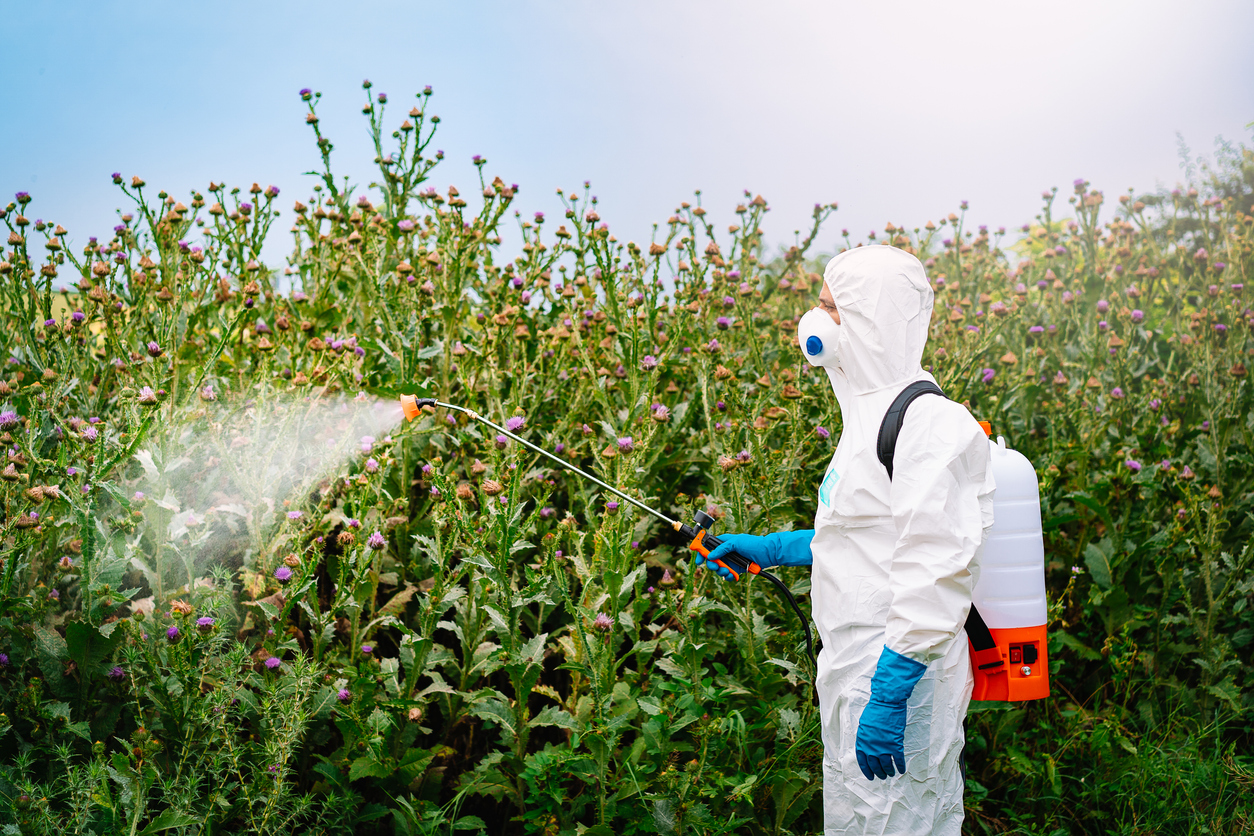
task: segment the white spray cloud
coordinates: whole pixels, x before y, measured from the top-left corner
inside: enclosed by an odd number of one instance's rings
[[[253,400],[241,408],[225,408],[213,402],[154,436],[134,456],[140,467],[126,487],[144,510],[143,524],[125,543],[129,567],[140,570],[157,599],[191,587],[215,564],[230,567],[254,564],[269,541],[284,524],[294,525],[307,512],[306,501],[317,488],[325,488],[340,475],[365,469],[403,417],[399,404],[362,395],[355,398],[288,397]]]

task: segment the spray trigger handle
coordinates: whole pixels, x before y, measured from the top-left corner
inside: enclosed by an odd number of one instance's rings
[[[716,536],[707,534],[715,519],[701,510],[694,513],[695,528],[686,525],[680,526],[680,532],[686,539],[690,539],[689,548],[707,558],[712,551],[724,542]],[[724,559],[716,560],[715,564],[729,570],[732,574],[734,580],[739,580],[740,573],[747,571],[755,575],[761,572],[761,568],[756,562],[750,561],[735,553],[730,553]]]

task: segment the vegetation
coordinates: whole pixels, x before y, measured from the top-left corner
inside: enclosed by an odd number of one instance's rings
[[[821,743],[800,624],[770,586],[690,571],[682,543],[656,521],[457,413],[434,412],[402,425],[394,396],[413,391],[470,407],[680,519],[707,509],[722,531],[766,532],[812,523],[817,484],[841,427],[827,379],[803,364],[794,342],[797,317],[816,303],[819,229],[836,205],[815,207],[813,227],[777,257],[767,254],[759,227],[768,204],[748,193],[724,228],[694,199],[638,243],[616,237],[588,191],[562,192],[564,218],[517,213],[518,192],[479,160],[475,188],[435,190],[429,88],[397,119],[379,94],[367,108],[378,179],[362,190],[335,179],[314,93],[301,91],[322,163],[312,195],[294,205],[291,254],[282,273],[262,263],[262,247],[279,215],[278,189],[210,187],[180,200],[114,174],[127,203],[111,235],[77,244],[23,192],[0,213],[9,235],[0,258],[3,539],[0,543],[0,820],[7,833],[269,833],[782,834],[820,831]],[[1212,167],[1191,166],[1179,190],[1108,198],[1084,181],[1044,194],[1041,214],[1018,234],[967,228],[963,214],[871,237],[918,253],[937,289],[927,364],[950,394],[1032,459],[1040,477],[1047,540],[1052,698],[1027,704],[974,704],[968,723],[968,830],[973,833],[1244,833],[1254,826],[1253,591],[1254,395],[1247,364],[1254,351],[1254,153],[1223,145]],[[807,607],[808,576],[784,569],[784,578]],[[502,229],[518,222],[522,250],[502,253]]]

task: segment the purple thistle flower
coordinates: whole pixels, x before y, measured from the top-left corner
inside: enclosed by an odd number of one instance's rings
[[[1033,335],[1040,334],[1044,332],[1044,327],[1039,325],[1035,325],[1028,328],[1028,333]]]
[[[1143,321],[1144,317],[1144,312],[1138,309],[1134,309],[1131,313],[1131,320],[1135,323],[1139,323]]]
[[[154,341],[147,342],[146,350],[149,355],[155,358],[160,356],[164,353],[159,344]]]
[[[384,549],[386,545],[386,538],[377,530],[369,536],[367,540],[367,544],[369,548],[376,551]]]
[[[45,320],[44,324],[46,328],[52,328],[56,327],[57,323],[55,318],[52,318]]]
[[[720,330],[726,330],[730,328],[731,324],[731,319],[725,316],[721,316],[716,319],[716,327]]]
[[[820,439],[824,440],[828,440],[830,437],[830,431],[822,426],[817,426],[815,430],[816,434]]]
[[[990,368],[984,368],[982,375],[982,382],[987,384],[992,382],[996,373],[994,369]]]
[[[123,680],[126,676],[125,671],[120,665],[114,665],[108,673],[108,677],[115,682]]]
[[[288,519],[293,521],[298,520],[303,516],[302,512],[298,510],[290,511],[286,514]]]
[[[1165,470],[1169,470],[1172,466],[1170,460],[1164,459],[1160,464],[1161,469]]]
[[[1111,397],[1115,399],[1121,399],[1125,397],[1125,394],[1121,387],[1115,386],[1111,391]]]
[[[213,629],[215,622],[214,618],[205,616],[197,619],[196,624],[198,630],[203,633],[208,633]]]
[[[18,423],[18,416],[16,412],[12,410],[8,410],[0,413],[0,427],[6,428],[14,425]]]
[[[525,420],[522,416],[512,416],[506,420],[505,425],[506,429],[511,432],[516,432],[523,427]]]
[[[593,623],[594,629],[604,632],[608,632],[613,626],[612,622],[608,615],[604,613],[599,613]]]
[[[10,662],[8,655],[0,652],[0,667],[5,667],[9,666]]]
[[[1098,326],[1099,330],[1103,331],[1107,331],[1109,328],[1109,324],[1106,320],[1102,320],[1098,322]]]
[[[1109,309],[1109,304],[1107,300],[1101,299],[1096,304],[1097,312],[1105,314]]]
[[[73,322],[78,323],[82,322],[86,319],[84,312],[77,310],[71,314],[71,318]]]
[[[77,468],[71,466],[66,468],[66,476],[75,476],[78,472]]]
[[[616,501],[610,500],[612,501],[607,502],[605,507],[608,514],[613,515],[617,514],[619,510],[620,504]]]
[[[352,698],[351,692],[346,688],[341,688],[337,693],[337,700],[342,703],[348,703]]]
[[[171,625],[166,631],[166,637],[168,641],[173,642],[177,641],[180,635],[180,631],[176,625]]]
[[[368,644],[362,644],[360,650],[365,655],[371,655],[374,649],[372,645]]]
[[[300,97],[304,100],[308,101],[312,94],[312,90],[309,88],[302,88],[299,92]]]
[[[1156,411],[1161,408],[1162,403],[1160,399],[1154,398],[1149,401],[1148,405],[1151,410]]]
[[[505,449],[508,445],[508,437],[499,434],[495,436],[494,442],[497,449]]]
[[[642,358],[640,363],[642,370],[650,371],[656,368],[658,364],[657,358],[652,355],[646,355]]]
[[[354,529],[360,529],[361,523],[358,519],[354,518],[347,519],[347,526]]]
[[[1125,460],[1125,466],[1134,472],[1138,472],[1142,469],[1142,465],[1138,462],[1132,459]]]
[[[1217,323],[1214,325],[1214,329],[1217,333],[1222,334],[1227,331],[1227,326],[1222,323]]]
[[[1210,428],[1210,420],[1204,420],[1201,425],[1201,429],[1204,431],[1208,431]]]
[[[626,453],[634,451],[634,445],[632,437],[628,436],[623,436],[618,439],[617,442],[618,449],[622,452]]]
[[[554,516],[555,512],[555,509],[551,507],[545,507],[540,510],[539,514],[542,519],[548,519]]]
[[[80,434],[83,439],[89,443],[97,440],[99,434],[97,429],[93,426],[88,426],[82,430]]]
[[[281,584],[285,584],[290,581],[293,574],[291,568],[285,565],[281,565],[275,569],[273,576]]]
[[[49,600],[53,600],[54,601],[59,600],[60,596],[59,590],[53,588],[48,595]]]
[[[264,663],[265,667],[270,670],[276,670],[282,665],[281,660],[276,656],[269,656]]]
[[[364,464],[366,471],[370,473],[376,473],[379,469],[379,464],[377,460],[373,458],[368,458]]]

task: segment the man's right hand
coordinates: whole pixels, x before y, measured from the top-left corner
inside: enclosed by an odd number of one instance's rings
[[[698,554],[694,557],[694,566],[706,568],[719,574],[727,581],[735,579],[730,570],[715,563],[729,555],[737,555],[764,568],[779,566],[810,566],[813,560],[810,545],[814,530],[797,530],[764,535],[734,534],[720,536],[721,544],[704,557]]]

